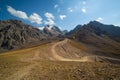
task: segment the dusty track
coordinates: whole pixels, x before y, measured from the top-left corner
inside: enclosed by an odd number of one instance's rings
[[[105,57],[105,56],[97,56],[97,55],[92,55],[93,54],[87,53],[87,54],[90,54],[90,55],[84,55],[84,56],[82,56],[82,57],[78,55],[76,56],[81,57],[80,59],[75,59],[74,57],[73,58],[65,58],[66,57],[60,56],[58,53],[60,53],[56,51],[57,48],[59,49],[60,47],[63,47],[63,45],[68,44],[68,42],[70,40],[66,39],[60,42],[57,42],[57,43],[53,44],[52,48],[51,48],[53,56],[57,60],[59,60],[59,61],[79,61],[79,62],[91,62],[92,61],[93,62],[93,61],[101,61],[101,62],[107,61],[108,62],[108,61],[117,61],[117,62],[120,62],[120,59],[112,58],[111,57]],[[66,52],[64,54],[68,54],[72,56],[75,56],[76,54],[73,55],[71,53],[69,53],[70,51],[65,50],[65,47],[64,50],[63,49],[61,49],[61,52]],[[84,54],[81,51],[78,51],[79,54]],[[68,46],[68,48],[72,45]],[[60,46],[60,47],[57,47],[57,46]],[[72,47],[74,47],[73,45]],[[69,50],[70,50],[71,48]],[[75,50],[75,49],[74,49]],[[65,50],[65,51],[64,51]]]
[[[36,68],[34,67],[38,65],[38,63],[34,60],[39,60],[40,56],[39,58],[39,52],[37,50],[33,55],[33,57],[24,59],[25,60],[21,59],[21,61],[25,62],[24,61],[32,64],[29,65],[29,66],[21,68],[16,72],[14,73],[10,76],[5,79],[6,80],[21,80],[22,78],[30,73],[31,69]]]
[[[12,56],[16,57],[20,56],[19,57],[17,60],[17,61],[30,63],[30,65],[23,67],[20,68],[15,72],[11,75],[8,75],[10,76],[4,78],[4,80],[22,80],[22,79],[24,80],[24,77],[29,75],[32,69],[34,70],[36,67],[37,66],[41,66],[39,62],[40,61],[46,61],[44,60],[51,61],[56,61],[69,62],[73,61],[78,62],[97,62],[95,61],[102,62],[100,61],[105,62],[103,61],[108,62],[110,61],[111,63],[112,61],[115,62],[120,62],[120,60],[118,59],[113,58],[109,57],[101,56],[94,55],[87,53],[83,52],[80,50],[69,44],[69,39],[65,39],[65,40],[57,42],[51,43],[48,44],[43,47],[38,46],[38,47],[30,49],[31,50],[26,49],[21,51],[13,52],[15,54],[10,53],[9,55],[9,53],[4,55],[4,54],[0,56],[0,57],[3,56],[9,56],[9,58],[12,58]]]
[[[68,39],[63,40],[65,41],[58,42],[53,45],[51,49],[53,56],[56,60],[63,61],[77,61],[84,62],[89,60],[87,58],[77,59],[73,59],[65,58],[61,56],[60,57],[57,53],[59,52],[56,51],[56,47],[59,45],[64,44],[68,42]]]

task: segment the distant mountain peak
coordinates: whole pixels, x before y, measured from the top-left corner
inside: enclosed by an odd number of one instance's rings
[[[44,27],[50,30],[55,26],[52,25],[47,25]]]
[[[101,23],[99,21],[93,20],[93,21],[88,22],[90,23]]]
[[[74,28],[75,29],[69,32],[69,37],[71,35],[72,38],[78,37],[76,38],[80,39],[84,41],[84,38],[90,39],[92,38],[87,38],[91,36],[94,37],[92,35],[99,37],[103,36],[101,35],[106,35],[108,37],[120,42],[120,27],[119,27],[112,25],[108,25],[101,23],[97,21],[90,21],[89,23],[82,26],[77,26]]]
[[[86,25],[104,25],[102,23],[94,20],[95,21],[91,21]]]
[[[63,32],[59,29],[60,28],[54,25],[52,26],[49,25],[45,26],[45,28],[43,30],[46,34],[52,37],[56,37],[60,35],[63,35],[64,32]]]

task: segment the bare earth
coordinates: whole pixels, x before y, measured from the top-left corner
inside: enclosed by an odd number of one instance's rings
[[[70,40],[68,39],[64,39],[66,40],[55,42],[31,48],[21,50],[13,51],[1,54],[0,55],[0,80],[120,80],[120,74],[119,76],[120,70],[120,64],[119,66],[120,59],[112,58],[113,57],[100,56],[94,55],[85,51],[86,49],[83,50],[83,48],[79,49],[69,44]],[[116,62],[119,64],[113,64],[109,62]]]

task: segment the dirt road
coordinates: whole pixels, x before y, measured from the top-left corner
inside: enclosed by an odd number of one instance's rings
[[[84,62],[89,60],[87,58],[77,59],[73,59],[65,58],[57,54],[59,53],[56,51],[57,46],[59,46],[59,44],[61,48],[61,45],[68,43],[68,39],[66,39],[60,42],[55,43],[52,47],[51,49],[53,56],[56,60],[63,61],[77,61]],[[66,53],[67,55],[67,52]]]
[[[58,67],[58,64],[56,64],[57,60],[58,62],[62,62],[62,64],[66,63],[66,62],[71,64],[71,62],[76,62],[74,63],[83,62],[94,62],[99,61],[116,61],[120,62],[120,60],[119,59],[111,58],[112,57],[99,56],[93,55],[82,51],[69,44],[69,39],[65,39],[65,40],[52,43],[50,43],[46,45],[40,46],[33,48],[21,50],[16,51],[12,53],[10,51],[10,55],[9,53],[0,55],[0,80],[33,80],[34,78],[33,76],[33,79],[29,77],[35,75],[37,73],[41,74],[46,73],[44,74],[49,74],[47,71],[51,70],[51,66],[50,69],[49,68],[48,65],[49,67],[52,64],[51,61],[55,61],[54,68]],[[38,71],[35,69],[39,68],[39,70]],[[46,70],[43,72],[42,71],[42,70]],[[35,72],[34,74],[34,70],[36,70]],[[61,69],[60,67],[58,70]],[[48,70],[46,69],[48,68],[49,70]],[[93,72],[92,74],[94,74]],[[38,75],[37,77],[39,77]],[[11,64],[8,64],[9,63]],[[9,70],[6,70],[7,69]]]

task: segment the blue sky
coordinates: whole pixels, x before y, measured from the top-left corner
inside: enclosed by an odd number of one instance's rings
[[[59,26],[63,31],[65,29],[69,30],[73,29],[76,25],[81,24],[85,24],[89,22],[90,21],[96,20],[103,23],[108,24],[112,24],[120,26],[120,0],[0,0],[0,20],[15,19],[21,20],[26,23],[35,26],[40,27],[40,28],[44,26],[45,25],[55,25]]]

